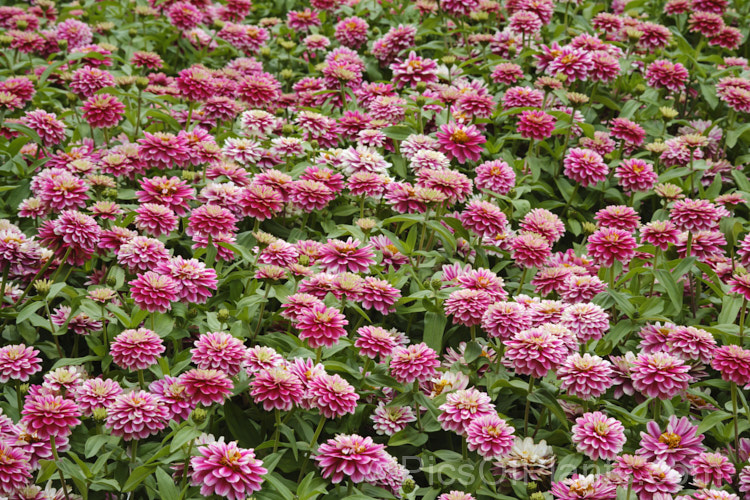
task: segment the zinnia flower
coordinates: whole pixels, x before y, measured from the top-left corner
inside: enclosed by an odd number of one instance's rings
[[[346,435],[340,434],[320,446],[314,459],[322,469],[321,473],[323,477],[330,480],[334,483],[340,483],[346,475],[353,483],[359,483],[367,480],[377,474],[387,464],[383,445],[374,443],[370,437],[363,437],[356,434]]]
[[[436,135],[443,153],[451,159],[455,158],[462,164],[468,161],[478,161],[483,150],[482,144],[486,143],[486,139],[474,125],[466,125],[456,122],[451,122],[441,126],[440,131]]]
[[[467,442],[469,450],[476,451],[485,459],[498,458],[506,454],[512,449],[514,442],[513,434],[515,429],[497,415],[497,413],[489,413],[472,419],[465,428]]]
[[[192,360],[200,369],[213,369],[222,370],[230,376],[234,376],[240,371],[247,356],[247,351],[242,341],[225,332],[208,332],[201,335],[194,343],[194,347],[191,351]]]
[[[481,236],[494,236],[505,232],[507,223],[507,217],[499,207],[491,202],[480,200],[475,200],[468,203],[465,209],[460,215],[460,219],[464,227]]]
[[[18,492],[26,485],[30,483],[32,479],[32,469],[29,462],[30,458],[28,454],[23,448],[16,446],[12,446],[11,443],[4,440],[0,440],[0,494],[7,495],[11,497]]]
[[[612,372],[610,363],[597,356],[593,356],[587,353],[581,355],[576,353],[569,356],[558,369],[557,376],[561,382],[561,389],[584,400],[601,396],[612,384],[611,376]]]
[[[591,234],[588,239],[587,252],[595,261],[609,267],[613,265],[615,261],[626,263],[635,255],[635,249],[637,246],[637,242],[630,232],[616,228],[604,227]]]
[[[293,405],[301,402],[303,394],[303,385],[301,380],[284,366],[275,366],[259,372],[250,383],[251,389],[250,394],[256,403],[263,403],[263,407],[266,411],[270,411],[274,409],[285,411],[289,411]]]
[[[533,328],[516,333],[511,339],[505,342],[506,348],[504,364],[510,368],[514,369],[517,374],[528,375],[537,378],[542,378],[552,369],[556,369],[565,359],[567,355],[567,350],[562,338],[543,328]]]
[[[699,486],[707,487],[711,484],[720,488],[725,481],[731,483],[732,478],[736,471],[734,466],[727,457],[718,453],[713,453],[703,452],[689,461],[692,467],[691,474]]]
[[[129,370],[144,370],[156,363],[165,349],[164,343],[156,333],[146,328],[125,330],[114,338],[111,345],[110,353],[113,357],[113,361],[118,365]]]
[[[555,127],[556,119],[552,116],[540,110],[526,110],[521,113],[517,129],[522,137],[541,141],[551,136],[552,132]]]
[[[315,304],[299,313],[295,327],[299,330],[299,338],[303,340],[307,340],[310,347],[317,349],[322,346],[331,347],[342,337],[348,334],[344,328],[348,323],[344,315],[338,310],[332,307],[327,307],[323,304]]]
[[[406,406],[387,406],[381,401],[375,409],[370,417],[373,422],[373,427],[378,434],[391,436],[396,433],[406,428],[409,423],[415,421],[416,417],[410,407]]]
[[[585,187],[606,180],[609,168],[600,155],[591,149],[572,148],[568,150],[563,162],[565,175]]]
[[[437,353],[423,342],[405,347],[398,347],[393,351],[390,366],[391,375],[398,381],[402,383],[409,384],[416,380],[421,381],[419,382],[428,380],[436,375],[436,369],[440,364]]]
[[[186,394],[192,401],[203,404],[205,406],[210,406],[214,403],[223,403],[224,399],[231,394],[233,388],[233,384],[224,371],[216,370],[193,369],[182,374],[179,378],[180,382],[185,386]]]
[[[207,496],[218,495],[233,500],[244,500],[261,489],[263,477],[268,471],[262,466],[263,462],[255,458],[254,450],[239,448],[236,442],[225,443],[218,441],[197,448],[200,455],[190,457],[191,481],[192,485],[201,487],[201,495]]]
[[[83,118],[88,122],[91,127],[98,128],[108,128],[116,126],[122,118],[125,110],[125,105],[114,96],[107,94],[96,94],[87,99],[84,103],[81,109]]]
[[[320,410],[321,414],[326,418],[333,419],[341,417],[345,415],[354,413],[360,396],[352,385],[338,375],[321,374],[312,377],[307,386],[311,406]]]
[[[41,370],[42,359],[38,357],[40,351],[22,344],[15,344],[13,345],[7,345],[0,348],[0,383],[6,384],[10,379],[24,382],[28,381],[30,377]]]
[[[26,398],[23,406],[21,422],[32,432],[37,434],[40,438],[45,439],[52,436],[66,437],[72,432],[72,428],[80,424],[81,411],[74,401],[59,396],[48,394],[36,394],[30,393]]]
[[[329,239],[327,243],[320,249],[318,262],[323,266],[326,271],[341,273],[348,271],[355,273],[360,272],[367,272],[370,265],[374,263],[374,255],[371,244],[359,249],[360,241],[350,237],[345,241]]]
[[[720,372],[723,379],[729,382],[733,382],[741,387],[750,384],[750,350],[744,349],[740,346],[733,344],[729,344],[717,348],[713,353],[713,358],[711,364],[714,369]]]
[[[576,419],[576,423],[572,428],[572,440],[579,452],[583,453],[592,460],[597,460],[601,458],[607,460],[613,460],[618,456],[626,442],[623,425],[616,419],[608,417],[599,411],[587,413]]]
[[[136,278],[129,283],[131,296],[136,305],[142,309],[151,312],[165,312],[171,309],[171,302],[178,300],[179,284],[169,276],[150,271],[142,274],[138,274]]]

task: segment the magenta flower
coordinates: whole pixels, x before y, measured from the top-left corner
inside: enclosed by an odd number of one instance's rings
[[[562,364],[567,356],[567,348],[562,338],[543,328],[533,328],[516,333],[511,339],[505,342],[506,348],[504,364],[519,374],[527,375],[537,378],[542,378],[551,370]]]
[[[537,140],[543,140],[550,137],[555,127],[556,118],[540,110],[525,110],[520,115],[517,129],[522,137]]]
[[[417,56],[415,52],[411,51],[406,59],[402,60],[390,65],[393,75],[393,80],[400,89],[407,85],[413,88],[420,82],[433,83],[438,81],[438,66],[436,61],[432,59]]]
[[[379,473],[382,468],[386,466],[386,455],[383,445],[374,443],[370,437],[363,437],[356,434],[346,435],[340,434],[320,446],[314,459],[322,469],[321,473],[323,477],[330,480],[334,483],[340,483],[346,475],[353,483],[359,483],[368,480]]]
[[[680,63],[675,63],[665,59],[658,59],[649,65],[645,72],[645,76],[649,86],[656,88],[665,88],[674,92],[679,92],[683,90],[689,78],[689,74],[686,68]]]
[[[94,128],[108,128],[116,126],[122,119],[125,109],[125,105],[114,96],[107,94],[95,94],[85,101],[81,109],[83,118]]]
[[[247,356],[247,352],[242,340],[224,332],[207,332],[199,337],[194,343],[194,347],[191,351],[192,361],[201,369],[214,369],[224,371],[227,375],[232,376],[236,375],[241,369]]]
[[[237,220],[234,214],[229,210],[220,206],[208,204],[210,205],[202,205],[194,209],[191,213],[188,226],[188,234],[201,234],[207,236],[217,237],[225,233],[233,233],[237,230],[235,224]]]
[[[467,426],[475,419],[481,416],[496,414],[489,395],[472,387],[465,389],[461,389],[448,393],[445,403],[438,408],[442,412],[438,417],[438,421],[445,430],[452,431],[460,435],[465,435]]]
[[[328,239],[328,243],[320,248],[319,258],[318,262],[323,266],[326,271],[340,273],[349,271],[354,273],[361,272],[367,272],[375,260],[371,245],[367,245],[359,249],[360,241],[350,237],[345,241]]]
[[[60,214],[57,219],[43,222],[38,233],[39,241],[55,252],[55,256],[61,258],[70,250],[70,254],[67,262],[72,265],[81,266],[92,257],[100,238],[101,230],[96,221],[92,217],[75,210],[66,210]]]
[[[637,246],[637,242],[630,232],[615,228],[604,227],[599,229],[589,236],[587,248],[588,253],[596,262],[606,266],[612,266],[616,260],[625,263],[629,262],[635,254],[635,249]]]
[[[515,185],[516,175],[513,169],[505,162],[501,160],[493,160],[485,162],[476,167],[475,172],[476,174],[475,183],[478,189],[488,190],[505,196]]]
[[[507,224],[507,217],[499,207],[491,202],[479,200],[474,200],[469,202],[464,210],[460,215],[460,219],[464,227],[481,236],[493,236],[505,233]]]
[[[440,131],[436,135],[442,152],[451,159],[456,158],[461,165],[467,161],[478,161],[484,148],[482,146],[487,140],[474,125],[466,125],[456,122],[451,122],[441,126]]]
[[[744,349],[740,346],[731,344],[718,347],[713,353],[713,359],[711,364],[714,369],[720,372],[723,379],[736,384],[741,387],[750,384],[750,350]]]
[[[201,495],[207,496],[218,495],[234,500],[243,500],[249,496],[255,491],[259,491],[267,470],[262,465],[262,461],[255,458],[254,450],[239,448],[236,442],[215,442],[207,445],[198,447],[199,456],[190,457],[190,465],[192,470],[191,481],[192,485],[201,487]]]
[[[16,380],[24,382],[28,381],[30,377],[40,371],[42,359],[38,357],[39,351],[23,344],[0,346],[0,383],[4,384],[11,380]]]
[[[224,399],[232,393],[233,383],[223,371],[215,370],[193,369],[182,374],[179,378],[180,382],[185,386],[186,394],[192,401],[203,404],[205,406],[210,406],[214,403],[223,404]]]
[[[136,305],[142,309],[151,312],[165,312],[171,309],[171,302],[178,300],[179,285],[169,276],[156,273],[152,271],[137,275],[136,279],[129,283],[131,290],[131,296]]]
[[[197,405],[187,396],[185,387],[178,378],[167,376],[153,382],[149,385],[149,390],[154,394],[160,397],[167,410],[167,419],[177,421],[186,420]]]
[[[55,113],[49,113],[41,109],[37,109],[32,111],[27,112],[21,120],[22,123],[30,128],[39,135],[44,145],[48,147],[60,144],[65,138],[65,123],[58,119]],[[74,20],[70,18],[68,21]]]
[[[565,479],[561,481],[552,483],[551,493],[556,500],[577,500],[584,498],[594,500],[613,500],[616,496],[616,485],[613,484],[604,477],[599,475],[591,475],[583,476],[575,473],[571,478]]]
[[[144,370],[156,363],[165,349],[164,343],[156,333],[146,328],[125,330],[114,338],[111,345],[110,353],[113,357],[113,361],[118,365],[129,370]]]
[[[161,398],[154,394],[141,390],[120,394],[107,408],[108,415],[106,425],[114,436],[120,436],[127,441],[135,439],[143,439],[157,433],[166,427],[169,416],[169,412]]]
[[[634,388],[649,397],[663,399],[670,399],[677,394],[687,390],[691,377],[688,372],[691,368],[679,358],[665,352],[658,352],[651,354],[642,353],[638,355],[631,368],[631,376]]]
[[[37,434],[40,438],[45,439],[52,436],[66,437],[72,432],[71,428],[80,424],[81,409],[74,402],[59,396],[40,394],[35,395],[31,393],[26,397],[22,412],[21,423],[25,424],[30,431]]]
[[[670,221],[655,220],[643,226],[640,230],[642,241],[653,245],[664,251],[668,249],[670,244],[674,244],[678,242],[678,238],[680,233],[674,224]]]
[[[514,442],[514,438],[513,434],[515,429],[497,415],[497,413],[488,413],[472,419],[465,428],[467,442],[469,450],[473,451],[477,451],[480,456],[487,460],[500,457],[509,453],[513,446]]]
[[[398,347],[393,351],[390,363],[390,371],[392,376],[400,383],[409,384],[416,380],[421,382],[428,380],[436,375],[436,368],[440,366],[437,353],[423,342],[422,343],[410,345],[406,347]]]
[[[522,232],[512,239],[510,243],[513,258],[518,265],[526,268],[535,267],[542,267],[551,255],[551,244],[548,239],[538,233]]]
[[[383,359],[391,355],[394,349],[399,345],[395,331],[388,331],[381,327],[365,325],[357,330],[358,337],[355,341],[354,346],[358,348],[361,355],[374,359],[378,356]]]
[[[610,326],[609,317],[602,307],[596,304],[585,302],[582,302],[567,306],[560,320],[560,324],[568,329],[575,334],[580,342],[583,343],[593,339],[600,339]]]
[[[250,385],[251,389],[250,393],[257,405],[262,403],[265,410],[270,411],[275,409],[285,411],[289,411],[292,406],[301,402],[303,395],[303,384],[301,380],[284,366],[273,366],[256,374]]]
[[[518,332],[525,330],[531,327],[531,320],[526,312],[526,308],[521,304],[514,302],[493,302],[487,309],[483,315],[481,323],[482,328],[490,337],[502,339],[504,341],[509,339]]]
[[[135,225],[141,231],[154,236],[168,235],[177,228],[179,221],[173,210],[167,206],[154,203],[143,203],[136,210]]]
[[[360,397],[352,385],[337,374],[330,375],[324,373],[313,377],[307,383],[307,389],[309,392],[311,406],[318,409],[324,417],[331,419],[335,419],[355,412]]]
[[[164,132],[156,132],[152,134],[148,132],[144,132],[144,136],[138,140],[138,157],[149,166],[162,169],[166,169],[185,166],[190,162],[191,156],[187,137],[181,134],[177,135]]]
[[[709,201],[704,199],[686,199],[675,201],[670,212],[670,220],[676,225],[678,229],[685,231],[709,231],[717,228],[722,214],[717,206]]]
[[[387,406],[381,401],[375,409],[371,417],[375,431],[380,435],[384,434],[390,436],[406,428],[409,423],[415,421],[416,417],[410,407],[404,406]]]
[[[664,432],[661,431],[657,423],[653,421],[647,422],[647,432],[641,432],[641,438],[640,447],[637,452],[650,460],[664,462],[671,467],[678,465],[687,466],[688,462],[704,450],[702,443],[704,436],[697,434],[697,426],[693,426],[686,417],[677,418],[676,416],[671,416]]]
[[[448,315],[453,315],[453,323],[468,326],[479,325],[486,311],[493,302],[493,298],[490,294],[482,290],[460,289],[451,293],[444,303],[445,313]]]
[[[29,462],[30,458],[28,454],[22,447],[14,446],[4,440],[0,440],[0,494],[7,495],[11,497],[18,492],[26,485],[30,483],[32,479],[32,469]]]
[[[186,259],[180,256],[177,256],[167,260],[163,260],[155,267],[155,271],[160,274],[171,277],[173,281],[177,284],[178,290],[177,294],[180,301],[195,304],[204,304],[212,294],[212,290],[216,290],[218,282],[216,272],[214,269],[207,268],[205,264],[195,259]]]
[[[721,487],[724,482],[732,483],[732,478],[736,471],[734,466],[727,457],[718,453],[714,453],[702,452],[690,461],[690,466],[692,467],[691,474],[699,486],[707,487],[711,484],[717,487]]]
[[[345,317],[338,309],[331,307],[327,307],[323,304],[315,304],[299,313],[295,327],[299,330],[299,338],[303,340],[307,340],[310,347],[317,349],[322,346],[331,347],[338,342],[340,338],[348,334],[344,328],[348,323]]]
[[[601,396],[612,384],[611,374],[612,374],[611,364],[598,356],[593,356],[587,353],[582,355],[575,353],[567,357],[558,369],[557,376],[561,383],[561,390],[585,400]]]
[[[392,286],[388,281],[371,276],[367,276],[363,281],[359,290],[359,295],[357,299],[365,309],[375,309],[384,315],[388,314],[394,310],[393,306],[401,296],[401,291]]]
[[[84,381],[80,386],[75,389],[75,400],[84,415],[91,416],[95,408],[107,408],[123,391],[122,387],[114,379],[92,378]]]
[[[168,178],[164,176],[149,178],[143,178],[140,182],[141,190],[135,192],[140,203],[154,203],[164,205],[170,208],[178,215],[182,216],[186,214],[189,207],[188,202],[194,199],[194,189],[188,186],[186,181],[181,180],[177,177]]]
[[[633,491],[638,494],[638,498],[644,500],[660,500],[666,495],[677,493],[682,489],[682,476],[679,472],[663,462],[646,463],[643,473],[633,478]]]
[[[607,179],[609,168],[600,155],[594,151],[589,149],[575,148],[570,148],[563,161],[564,167],[564,174],[569,178],[585,187],[596,184]]]
[[[592,460],[597,460],[601,458],[607,460],[613,460],[618,456],[626,442],[623,425],[616,419],[608,417],[599,411],[587,413],[576,419],[576,423],[572,428],[572,440],[578,451],[584,454]]]
[[[622,160],[615,170],[615,176],[623,190],[628,191],[637,191],[644,192],[653,188],[659,178],[653,168],[652,164],[640,159],[633,158]]]

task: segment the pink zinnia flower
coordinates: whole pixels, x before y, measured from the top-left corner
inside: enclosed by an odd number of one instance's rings
[[[69,172],[60,172],[50,173],[46,178],[42,178],[43,174],[35,178],[35,180],[39,179],[41,186],[36,191],[38,199],[48,208],[56,212],[68,209],[76,209],[85,207],[89,197],[87,193],[89,186],[84,180]]]
[[[393,75],[393,81],[401,88],[408,85],[413,88],[420,82],[433,83],[438,81],[438,66],[435,60],[418,56],[415,51],[411,51],[405,60],[399,61],[390,65]]]
[[[187,182],[176,177],[167,178],[166,176],[160,176],[151,178],[143,178],[140,182],[141,190],[135,192],[140,203],[155,203],[167,206],[171,209],[178,215],[182,216],[186,214],[189,207],[188,202],[194,199],[194,189],[188,186]]]
[[[359,336],[354,343],[355,347],[359,348],[361,355],[374,359],[378,356],[383,359],[391,355],[393,351],[399,344],[395,331],[390,331],[380,327],[367,325],[362,327],[357,330]]]
[[[108,128],[116,126],[122,119],[125,109],[125,105],[114,96],[107,94],[95,94],[85,101],[81,108],[83,117],[91,127],[98,128]]]
[[[536,266],[541,267],[551,255],[551,244],[545,237],[536,233],[523,232],[512,239],[510,243],[513,258],[518,265],[528,268]]]
[[[436,135],[443,153],[451,159],[455,158],[462,164],[468,160],[473,161],[478,161],[484,148],[482,146],[487,140],[474,125],[466,125],[456,122],[451,122],[441,126],[440,131]]]
[[[325,373],[312,377],[307,384],[307,388],[310,399],[311,406],[318,409],[324,417],[331,419],[335,419],[355,412],[360,397],[352,385],[337,374],[331,375]]]
[[[711,484],[720,488],[725,481],[731,483],[732,477],[736,471],[734,466],[727,457],[718,453],[712,453],[704,452],[690,460],[691,474],[698,485],[703,487],[707,487]]]
[[[516,333],[511,339],[505,342],[506,348],[504,364],[519,374],[527,375],[537,378],[542,378],[551,370],[556,368],[563,363],[568,353],[567,349],[562,338],[543,328],[534,328]]]
[[[390,436],[406,428],[409,423],[415,421],[416,417],[410,407],[404,406],[386,406],[381,400],[371,416],[374,430],[380,435],[384,434]]]
[[[624,205],[610,205],[597,212],[594,218],[597,220],[599,227],[608,227],[620,229],[631,232],[638,228],[640,222],[640,218],[637,212],[631,207]]]
[[[616,260],[627,264],[635,254],[635,249],[637,246],[637,242],[630,232],[624,230],[613,228],[605,227],[599,229],[588,237],[587,252],[595,261],[606,266],[612,266]]]
[[[345,317],[338,309],[331,307],[327,307],[323,304],[315,304],[301,312],[297,318],[296,328],[299,330],[299,338],[307,341],[310,347],[316,349],[323,346],[330,347],[337,343],[340,338],[347,335],[347,331],[343,327],[349,324]]]
[[[642,241],[653,245],[665,252],[669,247],[669,245],[677,243],[680,232],[671,221],[656,220],[645,225],[640,229]]]
[[[665,59],[658,59],[649,65],[645,72],[645,76],[649,86],[657,88],[665,88],[674,92],[679,92],[683,90],[689,78],[689,74],[686,68],[682,64],[673,62]]]
[[[326,245],[321,248],[317,262],[321,264],[326,271],[341,273],[348,271],[356,273],[359,272],[367,272],[369,268],[374,262],[374,254],[372,251],[372,245],[366,245],[359,249],[360,241],[350,237],[345,241],[329,239]]]
[[[643,143],[646,133],[642,127],[636,123],[626,118],[614,118],[610,123],[610,132],[613,137],[620,139],[633,146],[639,146]]]
[[[185,387],[187,396],[193,401],[203,404],[205,406],[210,406],[214,403],[218,403],[223,404],[224,399],[231,394],[234,385],[225,372],[218,370],[193,369],[184,373],[179,377],[180,381]]]
[[[12,446],[11,443],[4,440],[0,440],[0,494],[12,496],[32,481],[32,469],[29,462],[30,458],[28,454],[23,448],[16,446]]]
[[[81,386],[75,388],[75,400],[84,415],[91,416],[95,408],[107,408],[123,391],[122,387],[114,379],[92,378],[84,381]]]
[[[22,123],[30,128],[39,135],[44,145],[48,147],[60,144],[65,138],[65,125],[63,121],[58,120],[56,114],[47,112],[41,109],[37,109],[32,111],[27,112],[21,120]]]
[[[195,208],[191,213],[188,226],[188,234],[201,234],[214,237],[218,236],[224,233],[234,233],[236,230],[236,225],[237,219],[231,211],[218,205],[212,205],[208,204]]]
[[[262,466],[263,462],[255,458],[254,450],[239,448],[236,442],[225,443],[218,441],[196,448],[201,455],[191,457],[190,464],[192,485],[201,487],[201,495],[207,496],[218,495],[233,500],[243,500],[252,495],[253,491],[260,491],[264,476],[268,471]]]
[[[260,221],[272,218],[277,213],[282,210],[284,201],[283,197],[277,190],[270,186],[257,184],[253,184],[241,190],[238,202],[241,209],[241,213],[245,216],[253,217]]]
[[[691,377],[688,373],[690,369],[680,358],[664,352],[658,352],[651,354],[640,353],[631,367],[631,376],[634,388],[649,397],[664,399],[670,399],[677,394],[687,390]]]
[[[679,472],[664,462],[656,462],[654,463],[647,463],[642,474],[634,477],[633,484],[633,491],[638,494],[639,499],[646,500],[660,500],[669,495],[679,492],[682,488],[681,482],[683,477]]]
[[[558,216],[545,209],[539,208],[534,208],[525,215],[520,224],[520,228],[525,232],[535,233],[544,236],[551,244],[559,240],[565,232],[565,226]]]
[[[199,369],[211,369],[222,370],[230,376],[234,376],[240,371],[247,356],[247,351],[242,341],[225,332],[208,332],[201,335],[194,343],[194,347],[191,351],[192,360]]]
[[[81,266],[92,257],[101,234],[101,230],[96,221],[90,216],[74,210],[65,210],[56,220],[46,221],[41,225],[38,234],[40,242],[55,252],[55,257],[63,258],[69,248],[71,252],[68,258],[68,263],[72,265]]]
[[[417,380],[421,382],[428,380],[436,375],[436,368],[440,366],[437,353],[423,342],[405,347],[398,347],[393,351],[390,366],[391,375],[400,383],[409,384]]]
[[[572,440],[578,451],[584,454],[592,460],[597,460],[601,458],[607,460],[614,460],[622,450],[626,440],[622,423],[615,419],[609,417],[598,411],[587,413],[576,419],[576,423],[572,428]]]
[[[555,127],[556,118],[540,110],[525,110],[520,115],[517,129],[522,137],[537,140],[543,140],[550,137]]]
[[[590,53],[583,49],[570,46],[563,46],[546,68],[546,71],[553,76],[560,74],[567,76],[568,81],[581,80],[586,80],[590,71],[594,68]]]
[[[507,62],[509,63],[501,63],[495,66],[491,74],[491,77],[494,83],[510,85],[523,78],[524,74],[523,69],[517,64]]]
[[[374,443],[370,437],[363,437],[356,434],[348,435],[340,434],[320,446],[314,459],[322,469],[321,473],[323,477],[331,480],[334,484],[343,481],[345,474],[353,483],[359,483],[367,480],[377,473],[387,464],[383,445]]]
[[[177,421],[186,420],[197,405],[187,396],[185,387],[178,378],[167,376],[163,378],[155,381],[149,385],[149,390],[154,394],[161,397],[163,403],[168,410],[167,415],[167,419]]]
[[[601,396],[612,384],[611,376],[612,372],[610,363],[597,356],[586,353],[582,355],[575,353],[566,358],[557,371],[557,376],[561,383],[561,390],[585,400]]]
[[[113,357],[113,361],[118,365],[129,370],[144,370],[156,363],[165,349],[164,343],[156,333],[146,328],[125,330],[114,338],[111,345],[110,353]]]
[[[602,307],[596,304],[586,302],[582,302],[566,307],[561,317],[559,323],[567,328],[577,336],[578,340],[582,343],[587,342],[592,339],[596,340],[600,339],[610,326],[609,321],[609,317]]]
[[[475,200],[468,203],[465,209],[460,215],[460,219],[463,225],[468,229],[481,236],[494,236],[505,232],[507,223],[507,217],[499,207],[491,202],[479,200]]]
[[[476,167],[475,171],[476,175],[475,182],[477,188],[491,191],[505,196],[515,185],[516,175],[513,169],[505,162],[501,160],[491,160],[483,163]]]
[[[66,437],[72,432],[71,428],[80,424],[81,410],[75,402],[62,397],[48,394],[30,394],[26,398],[23,406],[21,422],[32,432],[37,434],[40,438],[45,439],[52,436]]]
[[[460,289],[451,293],[444,303],[445,313],[448,315],[453,315],[453,323],[468,326],[472,326],[480,324],[485,313],[493,301],[493,297],[487,292],[482,290]]]
[[[731,344],[718,347],[713,353],[713,359],[711,364],[714,369],[720,372],[723,379],[736,384],[742,388],[750,383],[750,350],[744,349],[740,346]]]
[[[28,347],[24,344],[17,344],[0,347],[0,383],[6,384],[10,379],[24,382],[28,381],[30,377],[41,370],[42,359],[38,357],[40,352],[32,347]]]
[[[593,500],[612,500],[616,498],[616,486],[605,478],[599,475],[591,475],[583,476],[575,473],[571,478],[565,479],[561,481],[552,483],[551,493],[556,500],[577,500],[583,498]]]
[[[98,90],[108,87],[114,87],[116,84],[115,78],[108,72],[91,66],[85,66],[73,72],[69,86],[69,90],[86,98],[94,96]]]
[[[293,405],[299,404],[302,400],[304,388],[302,381],[285,366],[274,366],[265,370],[261,370],[250,383],[251,390],[250,394],[253,398],[256,404],[262,403],[264,410],[269,411],[276,409],[284,411],[288,411],[292,409]]]
[[[686,466],[691,459],[701,453],[704,449],[702,443],[704,436],[697,434],[697,426],[693,426],[686,417],[677,418],[674,414],[670,419],[663,433],[656,422],[650,420],[647,424],[647,432],[641,432],[641,438],[640,447],[637,453],[652,461],[662,461],[671,467],[678,465]]]
[[[160,263],[169,258],[169,253],[163,243],[156,239],[143,236],[135,236],[122,244],[116,251],[117,263],[127,268],[131,272],[144,271],[153,270]]]
[[[398,301],[401,296],[401,292],[387,281],[370,276],[365,278],[359,291],[358,300],[365,309],[374,309],[386,315],[394,310],[393,305]]]
[[[169,276],[156,273],[151,271],[142,274],[138,274],[136,278],[129,283],[131,296],[137,306],[142,309],[151,312],[165,312],[171,309],[171,302],[176,301],[180,289],[178,283]]]
[[[190,148],[188,142],[187,136],[182,134],[175,135],[170,133],[162,132],[156,132],[152,134],[148,132],[144,132],[144,137],[138,140],[138,157],[149,166],[162,169],[166,169],[184,166],[190,162],[191,158]]]
[[[206,265],[196,259],[185,259],[182,257],[178,256],[170,259],[161,261],[155,268],[155,271],[160,274],[171,277],[178,287],[177,296],[180,301],[195,304],[200,304],[205,303],[212,294],[212,290],[216,290],[218,281],[216,273],[214,269],[206,268]]]
[[[172,209],[164,205],[153,203],[143,203],[136,210],[135,225],[141,231],[154,236],[168,235],[178,227],[179,220]]]
[[[670,220],[676,225],[678,229],[685,231],[709,231],[717,228],[722,214],[717,206],[709,201],[704,199],[684,199],[675,201],[670,213]]]
[[[571,148],[567,152],[563,162],[565,175],[585,187],[606,180],[609,168],[600,155],[591,149]]]
[[[531,327],[531,320],[526,311],[526,308],[521,304],[514,302],[495,302],[488,307],[483,316],[481,321],[482,329],[486,331],[490,337],[499,338],[504,341],[509,339],[518,332],[525,330]]]
[[[514,442],[513,434],[515,429],[497,415],[497,413],[491,413],[474,417],[465,428],[466,438],[469,450],[474,451],[476,450],[480,456],[487,460],[500,457],[507,454],[512,449]]]

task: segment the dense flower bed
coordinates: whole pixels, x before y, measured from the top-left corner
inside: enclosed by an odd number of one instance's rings
[[[262,0],[34,1],[0,9],[0,499],[182,499],[207,497],[312,500],[319,498],[694,500],[750,498],[750,356],[744,326],[750,287],[750,236],[748,228],[750,109],[750,2],[722,0],[631,1],[477,0]]]

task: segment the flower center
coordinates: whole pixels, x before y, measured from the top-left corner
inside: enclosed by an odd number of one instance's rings
[[[450,137],[451,141],[458,144],[464,144],[468,142],[469,138],[468,134],[464,131],[459,129],[453,132]]]
[[[678,447],[681,442],[681,436],[675,433],[665,432],[659,438],[659,442],[667,445],[669,449],[673,449]]]

